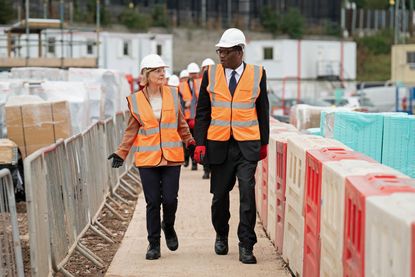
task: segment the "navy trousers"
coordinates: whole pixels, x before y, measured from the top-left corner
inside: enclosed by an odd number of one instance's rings
[[[143,168],[139,168],[140,175],[146,203],[146,220],[148,236],[148,242],[156,242],[160,240],[161,224],[160,208],[162,203],[163,211],[163,220],[166,226],[167,227],[174,226],[175,220],[175,216],[177,209],[179,184],[180,172],[180,166],[159,166],[161,167]]]

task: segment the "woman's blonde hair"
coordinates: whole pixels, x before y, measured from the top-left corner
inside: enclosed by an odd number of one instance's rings
[[[147,86],[149,81],[148,80],[149,73],[155,69],[149,68],[144,68],[142,71],[142,77],[140,83],[141,86]]]

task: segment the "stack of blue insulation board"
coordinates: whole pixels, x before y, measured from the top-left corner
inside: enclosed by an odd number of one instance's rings
[[[382,152],[383,130],[384,119],[382,114],[378,114],[354,112],[336,112],[335,115],[334,122],[333,137],[356,151],[363,153],[372,158],[380,162],[382,161]]]
[[[415,117],[403,114],[385,114],[384,117],[383,143],[382,152],[382,163],[396,169],[413,178],[415,178]]]

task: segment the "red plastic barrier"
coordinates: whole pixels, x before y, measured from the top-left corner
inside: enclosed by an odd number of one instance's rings
[[[278,141],[276,143],[277,153],[277,157],[276,186],[276,215],[277,217],[276,222],[275,241],[275,245],[277,252],[281,254],[283,249],[284,224],[285,216],[285,205],[286,199],[285,195],[286,189],[286,179],[287,157],[287,142]]]
[[[366,197],[377,195],[386,195],[398,192],[415,192],[415,179],[403,179],[393,175],[383,175],[369,174],[365,176],[354,176],[346,178],[345,189],[345,211],[343,265],[345,277],[364,277],[365,236],[365,231]]]
[[[365,160],[369,162],[377,162],[361,153],[340,148],[322,148],[324,149],[306,151],[306,167],[304,213],[305,222],[304,229],[304,250],[303,273],[304,277],[316,277],[320,276],[320,259],[321,245],[320,241],[321,209],[321,200],[322,178],[323,162],[336,161],[348,159],[361,160]]]
[[[266,157],[266,158],[262,160],[262,202],[260,214],[260,217],[262,221],[263,225],[265,229],[267,228],[268,210],[268,157]]]
[[[412,226],[412,242],[411,264],[411,277],[415,277],[415,223],[413,223]]]

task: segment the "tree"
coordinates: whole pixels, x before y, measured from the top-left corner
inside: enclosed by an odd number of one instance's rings
[[[0,0],[0,24],[8,24],[14,17],[14,13],[13,9],[12,2],[11,0]]]
[[[133,31],[146,31],[151,24],[151,18],[148,16],[140,14],[139,12],[133,9],[127,8],[121,13],[119,17],[121,24],[125,25],[127,28]]]
[[[169,21],[166,9],[164,5],[159,5],[159,4],[154,6],[152,13],[153,26],[158,27],[162,27],[167,28],[169,25]]]
[[[96,4],[96,0],[88,0],[87,5],[87,11],[88,11],[86,16],[83,21],[87,21],[89,23],[95,23],[96,21],[96,10],[97,6]],[[106,7],[102,2],[104,1],[101,1],[100,8],[100,23],[102,26],[106,26],[111,24],[111,16],[106,9]]]
[[[265,30],[275,35],[280,31],[281,19],[279,15],[269,7],[265,7],[261,10],[260,19],[261,24]]]
[[[290,8],[287,13],[283,16],[282,23],[282,31],[287,34],[292,38],[296,39],[301,38],[304,32],[304,19],[299,10],[295,8]]]

